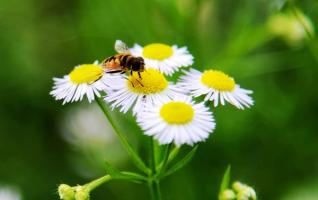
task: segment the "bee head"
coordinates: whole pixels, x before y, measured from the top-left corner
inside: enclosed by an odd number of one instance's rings
[[[133,60],[132,65],[132,70],[135,71],[144,71],[144,65],[145,67],[144,59],[141,57],[137,57]]]

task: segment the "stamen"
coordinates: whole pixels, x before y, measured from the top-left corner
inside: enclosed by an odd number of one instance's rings
[[[194,116],[194,110],[191,105],[183,102],[169,102],[171,103],[164,104],[161,109],[160,112],[161,117],[168,123],[171,124],[185,124],[191,121],[193,121],[192,120]]]
[[[211,88],[221,91],[233,91],[235,88],[235,83],[234,79],[230,77],[226,74],[220,71],[214,70],[208,70],[204,72],[201,77],[201,82],[208,87]]]
[[[87,83],[92,83],[96,81],[101,78],[103,74],[103,70],[101,66],[100,65],[92,64],[83,64],[73,69],[73,70],[69,75],[71,81],[76,84]]]
[[[127,84],[128,87],[132,92],[142,94],[147,94],[158,93],[162,91],[168,87],[168,82],[165,78],[162,73],[155,69],[146,69],[145,71],[141,72],[140,71],[141,78],[139,77],[138,72],[134,72],[128,77]]]
[[[146,58],[158,60],[164,60],[172,56],[173,55],[173,51],[172,47],[168,46],[169,45],[158,43],[152,43],[154,44],[150,44],[144,47],[143,52],[143,56]]]

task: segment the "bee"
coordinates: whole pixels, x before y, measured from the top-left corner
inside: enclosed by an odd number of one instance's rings
[[[107,58],[102,62],[102,66],[103,66],[106,73],[122,73],[130,72],[131,76],[134,72],[138,72],[138,75],[141,80],[141,76],[140,72],[143,72],[145,68],[145,63],[143,58],[142,57],[138,57],[132,56],[127,45],[123,42],[120,40],[116,40],[115,45],[115,49],[118,53],[118,54],[111,56]]]

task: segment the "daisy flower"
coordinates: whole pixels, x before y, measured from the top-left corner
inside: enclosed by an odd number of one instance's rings
[[[150,68],[140,73],[142,74],[140,79],[137,72],[133,72],[133,74],[127,77],[123,76],[114,78],[106,84],[110,86],[104,101],[111,103],[112,108],[120,107],[120,111],[126,113],[133,106],[133,115],[135,115],[143,108],[145,104],[154,104],[169,99],[173,98],[175,96],[180,94],[177,87],[169,83],[161,72],[155,69]]]
[[[146,65],[151,66],[151,67],[159,70],[166,75],[171,75],[179,69],[179,68],[189,66],[193,64],[193,56],[188,52],[187,47],[183,47],[179,48],[175,45],[171,46],[165,44],[159,43],[153,43],[143,47],[137,44],[134,45],[130,50],[131,54],[135,56],[140,56],[144,58]]]
[[[152,136],[159,141],[160,144],[168,144],[174,142],[178,146],[185,144],[192,145],[198,142],[203,141],[208,138],[209,134],[212,133],[215,127],[214,119],[212,114],[206,106],[202,103],[195,104],[189,96],[179,96],[173,99],[165,101],[155,105],[147,105],[140,114],[137,115],[137,122],[144,132],[145,135]]]
[[[101,96],[99,92],[106,88],[106,82],[105,84],[106,76],[102,67],[96,62],[93,64],[84,64],[77,66],[67,75],[62,78],[53,78],[54,84],[52,91],[49,93],[57,100],[63,100],[63,104],[76,101],[81,101],[85,95],[86,95],[89,102],[95,99],[95,95],[99,97]]]
[[[247,90],[240,87],[234,80],[234,79],[221,71],[215,70],[207,70],[202,73],[194,69],[190,69],[190,71],[185,71],[185,75],[180,78],[179,86],[184,89],[186,89],[195,97],[202,96],[200,95],[205,95],[204,102],[209,100],[214,102],[214,107],[218,106],[219,100],[222,105],[225,105],[225,100],[231,104],[240,109],[244,109],[244,107],[250,107],[253,103],[253,99],[248,95],[252,93],[252,90]]]

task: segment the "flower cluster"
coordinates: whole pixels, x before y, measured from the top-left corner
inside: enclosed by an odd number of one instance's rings
[[[171,75],[185,67],[190,67],[193,63],[193,57],[188,51],[186,47],[179,48],[175,45],[171,46],[159,43],[153,43],[143,47],[135,43],[133,48],[129,49],[131,56],[142,57],[145,63],[145,69],[122,74],[117,73],[113,74],[107,73],[103,66],[97,62],[90,64],[84,64],[77,66],[67,75],[62,78],[54,78],[54,84],[53,89],[50,94],[57,100],[63,100],[63,104],[82,100],[85,94],[89,102],[104,95],[104,99],[113,109],[118,108],[121,112],[126,113],[130,110],[135,117],[138,124],[144,132],[145,135],[152,136],[159,141],[160,144],[168,144],[173,143],[177,146],[184,144],[192,145],[199,142],[206,140],[215,128],[215,123],[212,111],[212,105],[214,107],[228,103],[240,109],[248,108],[253,105],[253,99],[249,96],[253,91],[241,88],[232,77],[219,70],[209,69],[201,72],[193,68],[187,70],[182,69],[182,74],[176,84],[168,80]],[[198,100],[203,98],[203,102]]]
[[[232,189],[226,189],[220,194],[219,199],[220,200],[256,200],[257,198],[255,190],[251,187],[247,185],[237,181],[238,182],[234,182],[232,186]]]

